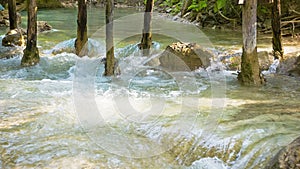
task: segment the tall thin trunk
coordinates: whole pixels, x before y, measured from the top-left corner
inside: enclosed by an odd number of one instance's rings
[[[152,14],[153,10],[154,0],[147,0],[146,3],[146,7],[144,17],[144,25],[142,39],[140,45],[139,43],[139,48],[143,50],[143,55],[145,56],[149,56],[150,52],[150,49],[152,45],[152,39],[151,26]]]
[[[188,7],[192,4],[192,0],[183,0],[183,3],[181,11],[181,17],[183,17],[186,13],[188,9]]]
[[[280,0],[274,0],[273,4],[272,5],[272,27],[273,35],[272,40],[273,50],[273,54],[275,59],[283,58],[283,54],[281,32],[281,9]]]
[[[17,19],[16,4],[16,0],[8,0],[8,4],[9,18],[10,26],[10,30],[16,29],[17,27]]]
[[[37,7],[36,0],[29,0],[31,1],[27,1],[28,9],[27,7],[28,14],[27,33],[27,42],[25,50],[24,48],[24,53],[23,57],[21,61],[21,65],[24,66],[30,66],[34,65],[38,63],[40,59],[39,55],[39,51],[37,47]]]
[[[75,42],[75,46],[76,54],[81,57],[87,55],[88,53],[87,44],[88,40],[87,35],[87,5],[86,0],[78,0],[78,10],[77,27],[77,38]]]
[[[256,25],[257,17],[257,0],[246,0],[244,5],[243,6],[242,22],[243,40],[243,49],[241,67],[241,71],[239,74],[238,78],[240,82],[244,85],[252,85],[257,86],[262,84],[262,80],[260,76],[260,73],[257,52],[257,29]]]
[[[114,51],[113,32],[113,22],[114,4],[114,0],[107,0],[106,7],[106,11],[105,9],[106,15],[106,55],[105,72],[105,76],[109,76],[114,75],[115,64]]]

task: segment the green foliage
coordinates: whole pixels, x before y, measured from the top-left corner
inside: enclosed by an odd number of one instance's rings
[[[227,5],[225,4],[229,2],[226,2],[229,0],[217,0],[214,7],[214,12],[218,12],[219,11]]]
[[[162,7],[172,7],[174,5],[178,5],[176,4],[183,3],[179,1],[181,0],[165,0],[165,2],[164,0],[162,4],[159,5]]]
[[[190,10],[198,12],[207,7],[208,3],[207,0],[203,0],[197,1],[199,0],[193,0],[192,6],[191,4],[188,8],[188,10]]]
[[[172,9],[174,10],[171,11],[172,14],[176,14],[180,12],[182,7],[182,2],[178,3],[174,6],[176,7]]]
[[[167,8],[171,9],[171,13],[174,14],[176,14],[180,12],[182,7],[182,1],[180,0],[166,0],[158,6],[165,8],[169,9]]]
[[[261,14],[266,15],[271,14],[271,6],[269,5],[270,6],[264,5],[258,5],[257,10],[259,14]]]

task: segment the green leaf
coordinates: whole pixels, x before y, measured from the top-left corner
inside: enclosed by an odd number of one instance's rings
[[[218,12],[220,10],[225,7],[226,3],[226,0],[217,0],[214,8],[214,12]]]
[[[188,7],[188,10],[193,10],[197,12],[198,12],[207,7],[207,1],[205,0],[203,1],[199,1],[199,3],[198,3],[194,1],[193,4]]]

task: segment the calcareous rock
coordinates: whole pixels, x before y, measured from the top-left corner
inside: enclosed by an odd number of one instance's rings
[[[52,30],[52,26],[50,25],[45,21],[39,21],[37,22],[38,32],[43,32],[47,31]]]
[[[23,34],[21,30],[22,29],[13,29],[15,30],[10,30],[5,36],[2,40],[2,45],[5,46],[25,46],[25,42]]]
[[[285,147],[278,152],[269,163],[269,165],[265,168],[268,169],[300,169],[300,137],[299,137],[295,139],[295,140]]]
[[[290,75],[297,76],[299,77],[300,75],[300,54],[296,59],[295,63],[294,64],[290,70],[288,71]]]
[[[220,59],[225,66],[226,70],[233,70],[233,71],[237,70],[241,70],[241,59],[242,53],[226,53],[223,57],[222,55]],[[261,51],[257,52],[257,53],[259,64],[260,71],[261,70],[268,70],[271,65],[274,61],[274,57],[269,53],[266,51]]]
[[[203,48],[199,45],[194,43],[188,43],[178,42],[172,44],[168,46],[167,47],[164,52],[160,55],[159,59],[160,63],[160,66],[172,71],[184,71],[195,70],[201,67],[206,68],[211,65],[210,64],[210,59],[213,58],[213,54],[209,51]]]

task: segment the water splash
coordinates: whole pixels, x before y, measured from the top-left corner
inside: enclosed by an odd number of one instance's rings
[[[18,55],[11,59],[4,60],[0,60],[0,78],[3,79],[14,79],[37,80],[47,79],[54,80],[63,80],[69,79],[72,75],[72,68],[75,64],[75,63],[77,56],[73,54],[69,54],[65,53],[64,54],[60,54],[53,57],[51,55],[50,57],[44,56],[41,57],[40,63],[35,66],[31,67],[24,67],[20,66],[22,56]]]
[[[50,55],[48,54],[58,55],[56,54],[67,53],[75,53],[75,42],[76,38],[73,38],[59,43],[51,49],[49,50],[45,50],[44,53]],[[103,42],[100,42],[96,40],[89,38],[88,40],[88,44],[89,54],[88,52],[89,57],[100,57],[105,55],[105,46]]]
[[[275,59],[273,63],[272,63],[267,71],[263,71],[262,74],[264,75],[275,74],[277,70],[278,65],[279,67],[280,61],[279,59]]]

